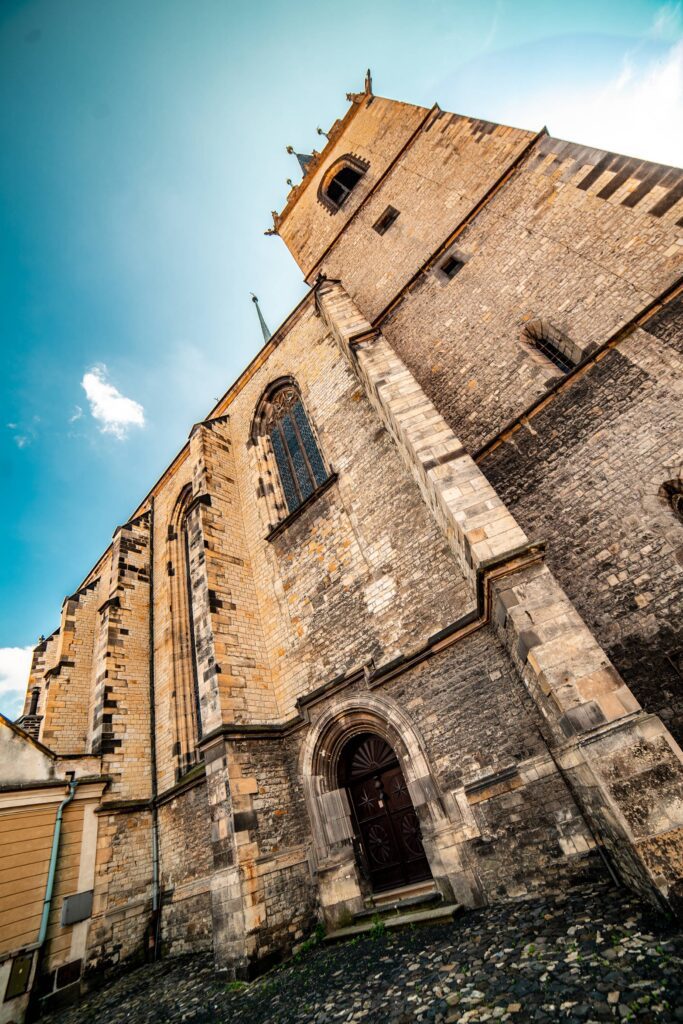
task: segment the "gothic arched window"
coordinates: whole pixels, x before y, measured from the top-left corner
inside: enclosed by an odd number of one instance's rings
[[[175,751],[178,761],[178,776],[194,766],[201,758],[198,746],[201,735],[201,725],[191,583],[190,578],[190,543],[188,528],[187,511],[192,499],[192,487],[188,484],[180,494],[172,515],[168,530],[168,571],[171,578],[171,624],[173,643],[173,684],[176,740]]]
[[[294,386],[289,385],[280,389],[272,396],[266,418],[266,428],[269,435],[288,509],[291,513],[310,496],[327,478],[327,473],[299,394]]]
[[[279,520],[293,512],[309,498],[330,477],[304,406],[298,388],[291,378],[275,382],[266,392],[259,405],[254,423],[253,440],[260,452],[261,493],[275,497],[274,519]]]

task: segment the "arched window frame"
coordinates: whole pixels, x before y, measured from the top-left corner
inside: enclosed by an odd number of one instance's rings
[[[575,342],[546,319],[540,318],[535,318],[526,322],[522,328],[520,339],[527,349],[531,350],[538,362],[542,360],[547,369],[553,368],[554,373],[565,375],[573,370],[582,360],[586,354]]]
[[[202,759],[198,744],[202,736],[190,571],[187,514],[193,498],[192,485],[187,483],[178,497],[168,528],[168,571],[171,581],[171,613],[176,755],[178,759],[177,775],[182,776]]]
[[[350,196],[355,190],[369,168],[368,162],[352,154],[346,154],[334,162],[327,170],[321,180],[318,188],[317,197],[319,201],[331,214],[335,214],[344,207]],[[340,203],[329,197],[328,190],[335,177],[345,168],[349,168],[361,175],[358,181]]]
[[[251,443],[254,454],[255,466],[259,478],[258,495],[265,505],[269,529],[273,528],[296,512],[331,479],[333,475],[323,453],[322,447],[299,386],[293,377],[287,376],[273,381],[264,392],[258,404],[252,426]],[[287,393],[295,398],[300,408],[296,423],[297,439],[303,455],[310,486],[307,492],[296,482],[296,502],[293,498],[290,482],[282,479],[281,460],[288,457],[291,481],[296,481],[297,475],[290,450],[276,452],[273,440],[273,416],[278,397]],[[308,444],[313,446],[313,458],[303,435],[308,430]],[[281,433],[280,448],[287,443]]]
[[[658,495],[662,504],[669,509],[678,523],[683,523],[683,477],[677,477],[666,481],[660,486]]]

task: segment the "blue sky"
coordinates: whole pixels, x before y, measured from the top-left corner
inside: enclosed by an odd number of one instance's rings
[[[4,498],[0,511],[0,711],[16,715],[29,644],[57,626],[61,601],[75,587],[202,416],[254,355],[262,340],[248,292],[258,292],[267,321],[274,328],[304,293],[300,273],[279,240],[262,235],[299,169],[284,147],[321,148],[316,126],[326,128],[346,110],[345,92],[359,89],[370,65],[376,93],[534,129],[546,124],[555,135],[667,163],[683,164],[683,22],[680,3],[480,0],[476,5],[452,0],[320,0],[314,5],[272,0],[244,3],[237,0],[4,0],[0,7],[0,340],[2,349],[0,451]]]

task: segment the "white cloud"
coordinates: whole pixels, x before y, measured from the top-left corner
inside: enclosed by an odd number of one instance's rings
[[[29,675],[32,653],[32,647],[0,647],[0,712],[13,721],[21,714]]]
[[[593,117],[597,120],[595,131],[600,130],[604,139],[603,146],[629,155],[644,156],[666,164],[683,165],[683,132],[672,127],[683,124],[683,39],[667,49],[662,59],[646,63],[626,54],[621,74],[596,97]]]
[[[642,47],[624,53],[620,67],[602,88],[537,93],[509,110],[507,123],[547,124],[553,136],[642,159],[677,166],[683,165],[683,132],[674,127],[683,124],[683,39],[661,48],[658,56],[645,56]]]
[[[12,422],[7,424],[7,428],[12,432],[12,438],[17,446],[22,449],[30,445],[37,435],[35,429],[31,425],[27,428],[22,428],[17,424]],[[34,417],[35,421],[38,418]]]
[[[131,427],[142,427],[145,423],[143,405],[121,394],[117,388],[108,381],[108,372],[106,366],[99,364],[84,374],[81,384],[88,399],[92,416],[98,421],[100,432],[111,434],[120,440],[125,439]]]
[[[77,421],[82,418],[83,414],[83,410],[80,406],[76,405],[73,414],[69,418],[69,423],[73,423]]]
[[[666,37],[679,31],[681,24],[681,3],[673,3],[664,5],[656,11],[650,31],[651,35],[655,37]]]

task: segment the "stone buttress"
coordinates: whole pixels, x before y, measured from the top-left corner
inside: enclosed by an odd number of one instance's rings
[[[372,329],[339,282],[322,281],[317,288],[318,308],[345,355],[352,362],[370,400],[393,439],[439,523],[474,590],[487,583],[490,588],[489,613],[527,689],[544,717],[547,741],[571,789],[598,836],[625,877],[640,891],[665,903],[675,902],[683,861],[683,823],[679,792],[683,779],[683,753],[658,717],[644,713],[546,566],[540,563],[514,570],[515,560],[530,543],[494,490],[380,332]]]

